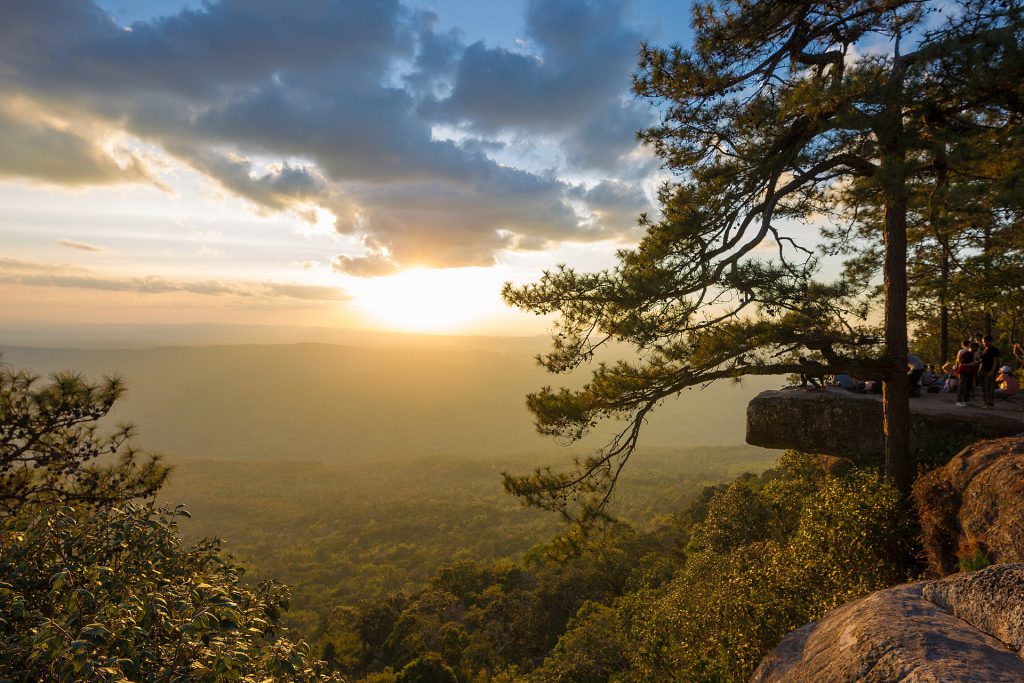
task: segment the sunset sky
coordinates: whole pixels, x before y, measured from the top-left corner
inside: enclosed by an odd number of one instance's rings
[[[637,240],[636,215],[652,208],[653,191],[663,176],[656,159],[635,144],[634,131],[655,121],[656,112],[628,92],[639,42],[687,42],[688,3],[662,0],[331,1],[13,0],[0,11],[0,323],[222,323],[331,326],[409,331],[542,334],[546,322],[505,308],[497,294],[503,281],[527,282],[559,262],[592,269],[612,263],[614,250]]]

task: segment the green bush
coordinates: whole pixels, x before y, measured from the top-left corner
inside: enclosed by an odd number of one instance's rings
[[[280,636],[279,618],[288,598],[288,588],[270,581],[251,588],[241,583],[242,569],[222,555],[218,541],[207,540],[191,548],[182,548],[175,519],[188,513],[129,503],[119,507],[81,510],[65,507],[25,507],[0,522],[0,678],[18,681],[174,681],[330,681],[303,642],[294,643]]]
[[[897,491],[872,472],[853,470],[839,477],[825,473],[816,457],[789,453],[780,460],[779,467],[756,481],[738,481],[712,500],[704,521],[694,526],[685,563],[658,599],[630,607],[633,613],[629,620],[635,670],[640,678],[693,681],[746,681],[763,656],[786,634],[854,597],[908,580],[912,555],[912,528]]]

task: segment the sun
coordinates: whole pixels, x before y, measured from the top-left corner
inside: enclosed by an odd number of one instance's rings
[[[413,269],[392,276],[366,279],[347,287],[353,298],[353,304],[375,325],[389,330],[414,332],[461,332],[501,313],[505,307],[500,297],[502,277],[486,268],[459,268],[455,269]]]

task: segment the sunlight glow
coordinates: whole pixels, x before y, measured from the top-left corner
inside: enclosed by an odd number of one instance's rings
[[[501,312],[504,306],[499,295],[503,277],[490,268],[458,268],[454,269],[413,269],[392,276],[360,280],[346,285],[346,290],[353,295],[353,306],[381,327],[397,331],[418,332],[459,332]]]

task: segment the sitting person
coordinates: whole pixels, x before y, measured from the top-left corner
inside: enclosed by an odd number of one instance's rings
[[[947,362],[942,367],[943,376],[935,383],[940,384],[941,393],[956,393],[958,383],[958,379],[953,370],[953,365]]]
[[[922,386],[930,387],[932,385],[936,383],[937,377],[934,365],[927,365],[921,377],[920,382]]]
[[[864,388],[864,383],[860,381],[856,378],[849,374],[837,374],[834,379],[837,386],[852,392],[862,392]]]
[[[1000,371],[996,379],[997,386],[994,392],[996,397],[1004,398],[1008,398],[1017,394],[1019,390],[1019,381],[1009,366],[1003,366]]]

